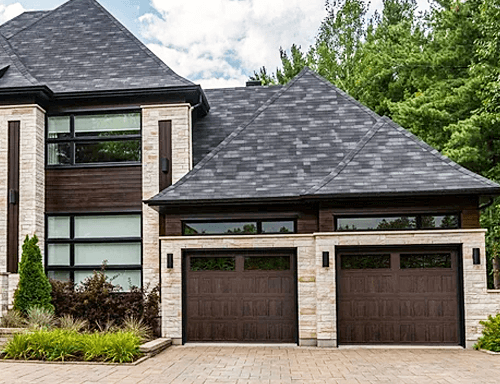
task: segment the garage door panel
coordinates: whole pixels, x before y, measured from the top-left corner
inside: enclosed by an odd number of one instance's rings
[[[231,256],[235,263],[212,263],[209,259],[223,259],[218,256],[208,256],[206,262],[199,256],[186,256],[185,281],[187,285],[185,292],[186,312],[185,333],[187,341],[240,341],[263,342],[296,342],[297,321],[295,272],[292,261],[294,256],[279,256],[280,260],[271,259],[275,256],[253,258],[243,254]],[[233,270],[213,270],[209,268],[220,266],[233,268]],[[193,258],[197,259],[195,263],[197,270],[193,271],[190,267]],[[281,268],[276,271],[275,266]]]
[[[390,267],[386,260],[374,269],[372,265],[369,252],[359,253],[360,260],[356,260],[356,252],[351,252],[347,258],[348,262],[342,262],[343,253],[339,253],[337,262],[338,300],[338,339],[340,344],[383,343],[459,344],[458,319],[457,269],[456,252],[448,251],[401,253],[397,251],[391,251]],[[379,253],[373,256],[387,256]]]

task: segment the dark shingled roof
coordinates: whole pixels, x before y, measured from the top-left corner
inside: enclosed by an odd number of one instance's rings
[[[255,86],[251,86],[253,87],[217,89],[206,90],[205,93],[210,103],[210,113],[201,119],[197,120],[193,126],[193,154],[194,164],[196,164],[205,156],[218,145],[237,127],[248,121],[258,108],[263,104],[275,93],[283,87],[279,86],[265,87]]]
[[[56,93],[91,91],[193,86],[191,82],[176,74],[150,51],[121,24],[94,0],[72,0],[49,12],[24,14],[2,26],[0,30],[16,54],[32,76]],[[0,89],[9,86],[0,80]]]
[[[450,193],[465,192],[491,194],[500,192],[500,186],[457,165],[385,117],[380,117],[310,70],[305,69],[285,87],[273,92],[273,88],[266,88],[257,96],[258,90],[231,90],[207,91],[213,108],[217,105],[217,116],[209,117],[213,111],[194,127],[194,145],[198,156],[208,151],[211,144],[215,145],[231,128],[224,123],[224,104],[230,103],[232,92],[236,94],[237,103],[243,105],[245,95],[253,96],[256,110],[243,125],[228,105],[226,112],[234,129],[224,140],[198,163],[193,170],[175,184],[164,190],[149,201],[152,205],[171,204],[186,202],[223,201],[246,199],[271,199],[330,196],[350,196],[366,194],[423,193]],[[244,112],[246,118],[251,109],[248,104]],[[199,138],[201,132],[207,133],[209,138]],[[223,126],[219,137],[213,132]],[[262,103],[265,93],[271,97]]]
[[[4,72],[3,76],[0,77],[0,84],[6,88],[29,87],[40,85],[29,73],[12,49],[7,40],[0,34],[0,71]]]

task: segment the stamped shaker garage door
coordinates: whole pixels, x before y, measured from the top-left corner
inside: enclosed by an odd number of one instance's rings
[[[338,304],[339,344],[387,343],[404,344],[459,344],[459,311],[457,286],[457,251],[437,249],[422,251],[396,251],[392,250],[372,252],[340,252],[337,256],[338,290],[339,306]]]
[[[185,291],[184,328],[186,341],[191,342],[198,341],[265,342],[281,342],[285,343],[296,342],[297,324],[295,268],[294,252],[289,250],[281,251],[228,253],[222,251],[217,253],[193,252],[186,254],[184,263]]]

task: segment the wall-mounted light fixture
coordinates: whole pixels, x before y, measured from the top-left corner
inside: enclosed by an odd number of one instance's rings
[[[480,264],[481,264],[480,257],[480,248],[473,248],[473,264],[477,265]]]
[[[327,251],[323,251],[325,252],[322,252],[323,263],[323,267],[328,268],[330,263],[329,262],[329,252]]]
[[[173,267],[173,254],[169,253],[167,255],[167,267],[168,269],[172,269]]]

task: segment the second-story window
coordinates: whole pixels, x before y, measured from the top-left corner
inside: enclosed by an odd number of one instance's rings
[[[105,163],[136,163],[141,161],[141,116],[139,112],[131,113],[95,114],[79,114],[60,116],[50,116],[47,120],[47,166],[64,166],[87,165]]]

